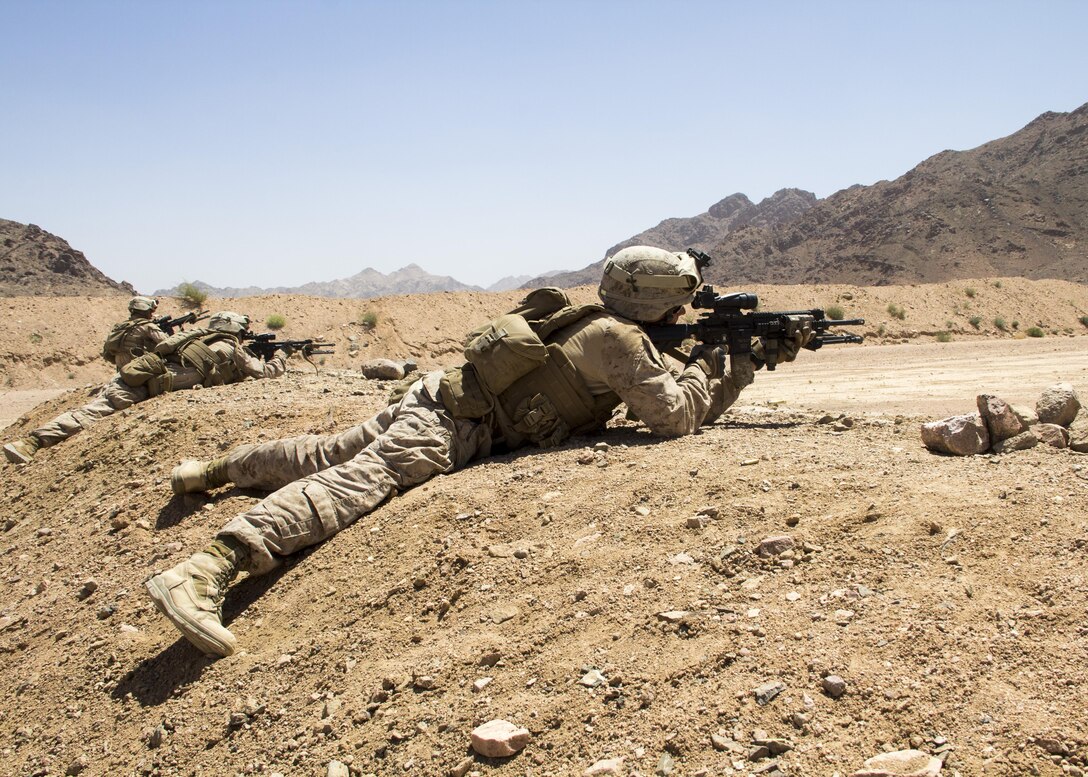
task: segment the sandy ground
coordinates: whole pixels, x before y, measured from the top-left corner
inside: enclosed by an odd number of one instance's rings
[[[911,288],[913,337],[896,331],[875,344],[827,348],[758,378],[726,418],[695,436],[663,441],[618,416],[602,435],[488,459],[395,497],[349,529],[264,577],[240,580],[225,602],[225,618],[243,652],[216,662],[198,654],[155,612],[142,593],[142,580],[204,546],[221,525],[264,495],[227,487],[206,496],[172,496],[167,479],[175,463],[264,439],[342,429],[380,408],[390,387],[351,368],[365,354],[439,361],[457,346],[443,329],[475,307],[507,305],[508,298],[407,300],[430,311],[426,323],[384,301],[385,329],[367,335],[320,301],[290,300],[294,316],[315,310],[313,330],[340,331],[343,360],[318,373],[296,359],[285,378],[166,395],[116,414],[24,466],[0,469],[0,775],[327,775],[334,760],[356,775],[569,777],[610,759],[619,775],[827,777],[850,774],[878,752],[916,747],[944,758],[943,775],[1074,776],[1088,768],[1088,456],[1044,446],[1003,456],[957,458],[931,454],[920,444],[919,425],[937,416],[974,410],[975,394],[988,390],[1027,405],[1052,382],[1070,380],[1084,393],[1088,339],[1067,310],[1043,338],[1016,339],[994,331],[939,344],[923,332],[942,327],[964,295],[955,287],[945,296]],[[31,387],[31,360],[64,351],[86,354],[84,380],[29,411],[4,432],[7,439],[82,401],[102,365],[25,312],[14,317],[58,342],[45,356],[19,352],[13,382],[37,390],[66,375],[51,361]],[[469,732],[492,718],[526,727],[531,741],[519,755],[495,760],[471,755]],[[876,315],[889,298],[906,298],[907,289],[844,290]],[[766,558],[754,551],[765,537],[790,534],[796,549],[789,557]],[[1033,323],[1057,307],[1049,286],[1016,314]],[[0,354],[17,352],[26,331],[0,332]],[[846,692],[835,698],[824,686],[828,675],[841,676]],[[1084,301],[1062,286],[1062,305],[1078,313]],[[781,683],[781,692],[762,704],[756,690]],[[847,416],[853,425],[821,423],[824,414]],[[356,357],[346,355],[349,334],[361,345]]]

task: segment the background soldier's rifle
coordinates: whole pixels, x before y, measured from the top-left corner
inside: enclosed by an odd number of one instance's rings
[[[168,314],[152,320],[153,322],[168,335],[174,335],[175,329],[187,324],[193,324],[210,316],[209,310],[201,310],[199,311],[192,311],[186,314],[176,318],[171,318]]]
[[[760,338],[764,349],[763,357],[768,370],[773,370],[778,360],[777,345],[779,341],[790,338],[800,329],[807,325],[816,335],[804,347],[808,350],[817,350],[825,345],[864,342],[861,335],[828,332],[831,327],[863,325],[864,319],[827,319],[823,309],[757,312],[758,300],[757,294],[745,292],[718,295],[708,283],[696,295],[690,307],[705,311],[696,322],[689,324],[653,325],[644,327],[652,342],[661,347],[677,347],[689,338],[706,345],[727,347],[731,361],[741,358],[751,358],[753,338]],[[701,269],[711,263],[711,258],[704,253],[689,248],[688,253],[694,258]]]
[[[334,343],[316,341],[312,339],[298,340],[287,340],[277,341],[275,333],[267,333],[259,334],[249,332],[242,334],[242,339],[245,343],[247,348],[266,362],[274,358],[275,352],[281,349],[290,353],[297,352],[317,369],[317,365],[312,361],[312,356],[334,354]]]

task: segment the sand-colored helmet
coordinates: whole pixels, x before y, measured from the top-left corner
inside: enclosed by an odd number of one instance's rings
[[[158,302],[156,298],[144,296],[135,296],[128,302],[128,310],[132,313],[148,313],[152,312],[157,308]]]
[[[213,330],[228,333],[237,336],[239,336],[248,330],[250,321],[248,316],[230,311],[222,311],[214,314],[209,320],[208,327]]]
[[[694,258],[686,253],[675,253],[651,246],[632,246],[619,251],[606,261],[598,293],[605,307],[626,318],[640,322],[656,322],[673,309],[690,303],[703,280]]]

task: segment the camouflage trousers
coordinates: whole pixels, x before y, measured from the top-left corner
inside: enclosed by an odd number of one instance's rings
[[[130,387],[118,377],[114,377],[99,393],[92,401],[81,408],[63,413],[31,433],[41,441],[42,448],[55,445],[77,434],[103,418],[147,399],[149,394],[145,387]]]
[[[451,472],[490,452],[491,432],[487,424],[453,417],[438,399],[437,385],[441,372],[434,372],[417,381],[399,403],[389,406],[367,421],[339,434],[302,436],[234,448],[226,457],[227,475],[236,486],[277,490],[246,512],[230,520],[218,534],[235,538],[250,549],[246,570],[255,575],[273,569],[281,558],[327,539],[371,511],[391,495],[423,483],[435,475]]]
[[[103,418],[148,399],[150,394],[145,386],[133,387],[123,382],[120,376],[115,376],[98,394],[91,402],[78,409],[63,413],[31,433],[39,439],[42,447],[48,447],[64,441],[84,430]],[[173,391],[191,388],[200,382],[200,376],[194,369],[170,363],[168,367],[173,374]]]

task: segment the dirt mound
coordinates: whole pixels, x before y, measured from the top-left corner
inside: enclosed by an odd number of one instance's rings
[[[136,294],[134,288],[129,283],[119,283],[107,277],[91,264],[81,252],[74,249],[63,239],[51,234],[32,224],[26,225],[0,218],[0,296],[32,295],[53,296]]]
[[[181,640],[143,595],[142,580],[202,547],[223,523],[261,498],[259,493],[226,488],[205,497],[173,497],[168,474],[178,461],[269,438],[342,429],[380,408],[389,386],[346,368],[368,354],[448,361],[458,332],[521,296],[439,295],[371,302],[255,297],[253,313],[286,315],[291,336],[339,334],[337,355],[320,374],[295,359],[286,378],[165,395],[117,414],[21,467],[5,466],[0,491],[0,772],[13,775],[322,774],[335,759],[357,774],[579,775],[601,759],[622,758],[624,774],[745,775],[846,775],[880,751],[913,747],[943,755],[947,774],[1060,775],[1086,764],[1088,729],[1084,709],[1088,458],[1042,446],[1004,457],[951,458],[928,454],[919,440],[920,417],[889,401],[868,413],[863,390],[894,400],[900,370],[923,384],[940,347],[953,348],[961,375],[985,385],[1004,368],[993,351],[1006,342],[1037,380],[1071,379],[1088,393],[1081,338],[998,340],[996,331],[944,345],[918,335],[901,344],[823,349],[772,375],[762,373],[723,422],[694,437],[662,442],[617,416],[604,436],[492,459],[398,496],[353,527],[266,577],[243,581],[226,600],[226,617],[246,652],[213,663]],[[934,287],[915,291],[905,325],[942,318],[952,298],[982,305],[991,291],[1014,294],[993,304],[1069,320],[1072,285],[1008,281],[942,297]],[[470,758],[469,731],[491,719],[506,719],[531,731],[530,746],[511,759]],[[846,294],[859,309],[879,313],[895,289],[766,289],[773,306]],[[15,435],[86,399],[82,388],[40,405],[4,435]],[[816,382],[841,387],[805,410],[776,398],[787,379],[799,394]],[[760,555],[761,540],[785,534],[794,544],[783,555]],[[87,304],[86,321],[110,320],[101,301]],[[845,358],[851,354],[871,373],[860,381]],[[361,312],[376,314],[373,330],[355,322]],[[947,384],[934,378],[929,394],[946,396]]]

